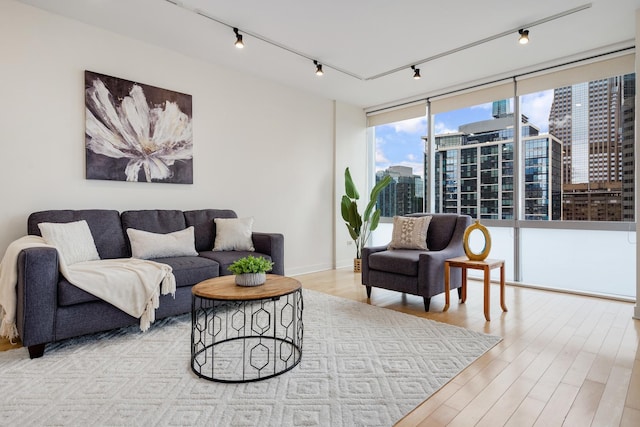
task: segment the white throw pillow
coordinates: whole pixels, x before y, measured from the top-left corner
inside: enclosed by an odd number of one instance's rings
[[[55,247],[58,251],[63,261],[67,265],[71,265],[78,262],[98,260],[101,259],[96,248],[94,240],[87,222],[84,220],[66,223],[39,223],[38,226],[42,236],[46,243]]]
[[[215,218],[214,222],[216,226],[216,233],[213,251],[229,251],[236,250],[253,251],[255,250],[252,239],[252,226],[254,221],[252,217],[246,218]]]
[[[183,230],[165,234],[154,233],[130,228],[126,230],[131,244],[132,254],[132,258],[149,259],[185,256],[197,256],[198,254],[195,248],[194,226],[191,226]]]
[[[392,240],[387,249],[405,249],[428,250],[426,242],[426,238],[429,225],[432,218],[431,216],[413,217],[394,216],[393,223]]]

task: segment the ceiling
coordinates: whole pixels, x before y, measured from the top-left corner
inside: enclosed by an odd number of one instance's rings
[[[94,0],[18,0],[25,3],[98,27],[209,62],[354,105],[373,108],[400,101],[435,95],[446,91],[588,56],[635,45],[635,11],[640,8],[640,0],[447,0],[328,0],[314,1],[292,0]],[[245,49],[234,49],[235,37],[231,28],[214,20],[237,27],[244,35]],[[520,27],[530,29],[530,44],[519,46],[517,31]],[[409,66],[415,63],[421,69],[422,80],[414,80]],[[325,75],[316,76],[312,58],[324,64]],[[549,18],[581,7],[585,9],[545,22]],[[473,46],[477,42],[501,34],[505,35]],[[371,78],[396,69],[400,70],[377,78]],[[426,62],[421,60],[450,53]],[[265,39],[287,48],[275,47]]]

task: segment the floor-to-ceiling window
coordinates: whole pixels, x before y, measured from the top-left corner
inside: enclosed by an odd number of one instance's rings
[[[434,133],[432,148],[435,161],[434,176],[434,212],[442,212],[466,214],[479,219],[514,219],[513,190],[513,154],[514,118],[510,106],[512,99],[504,99],[439,113],[433,115]]]
[[[588,71],[577,80],[566,75],[558,80],[562,83],[550,87],[541,80],[530,84],[526,81],[519,97],[521,114],[536,119],[541,129],[556,145],[550,155],[550,181],[546,187],[550,192],[554,213],[551,226],[523,223],[520,232],[522,252],[520,278],[522,282],[572,290],[630,297],[635,296],[635,253],[636,243],[634,201],[634,166],[635,74],[614,74],[603,72],[590,79]]]
[[[424,211],[425,180],[424,137],[427,132],[427,122],[426,111],[423,106],[421,116],[392,122],[379,124],[373,127],[371,134],[374,139],[375,151],[375,182],[379,181],[386,176],[392,176],[392,182],[380,193],[378,200],[378,208],[382,211],[382,218],[391,218],[395,216]]]
[[[384,168],[378,162],[391,149],[392,139],[378,137],[382,134],[389,134],[413,123],[423,123],[426,135],[402,135],[413,139],[416,146],[424,140],[424,203],[426,211],[468,214],[489,226],[493,237],[492,257],[504,258],[510,266],[506,278],[524,283],[583,292],[635,298],[635,167],[634,163],[635,75],[626,71],[633,71],[633,54],[575,67],[522,76],[484,88],[428,99],[430,121],[416,119],[376,128],[376,171],[391,174],[390,163]],[[410,212],[388,210],[384,214],[399,215]]]

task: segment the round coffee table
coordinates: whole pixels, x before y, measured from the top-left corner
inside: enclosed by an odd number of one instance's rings
[[[303,327],[302,315],[303,309],[302,288],[298,280],[284,276],[268,275],[265,285],[249,287],[235,285],[235,276],[222,276],[204,281],[192,287],[192,319],[191,366],[194,373],[200,377],[214,381],[232,383],[256,381],[274,377],[292,369],[299,363],[302,355]]]

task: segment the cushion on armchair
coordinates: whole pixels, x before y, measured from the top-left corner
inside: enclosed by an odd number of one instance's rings
[[[378,252],[370,255],[368,261],[369,268],[376,270],[405,275],[408,276],[416,276],[418,273],[418,263],[420,254],[425,252],[423,251],[398,249],[400,250],[386,251]]]
[[[427,243],[427,233],[432,216],[410,217],[394,216],[393,222],[392,240],[387,249],[405,249],[428,250]]]

